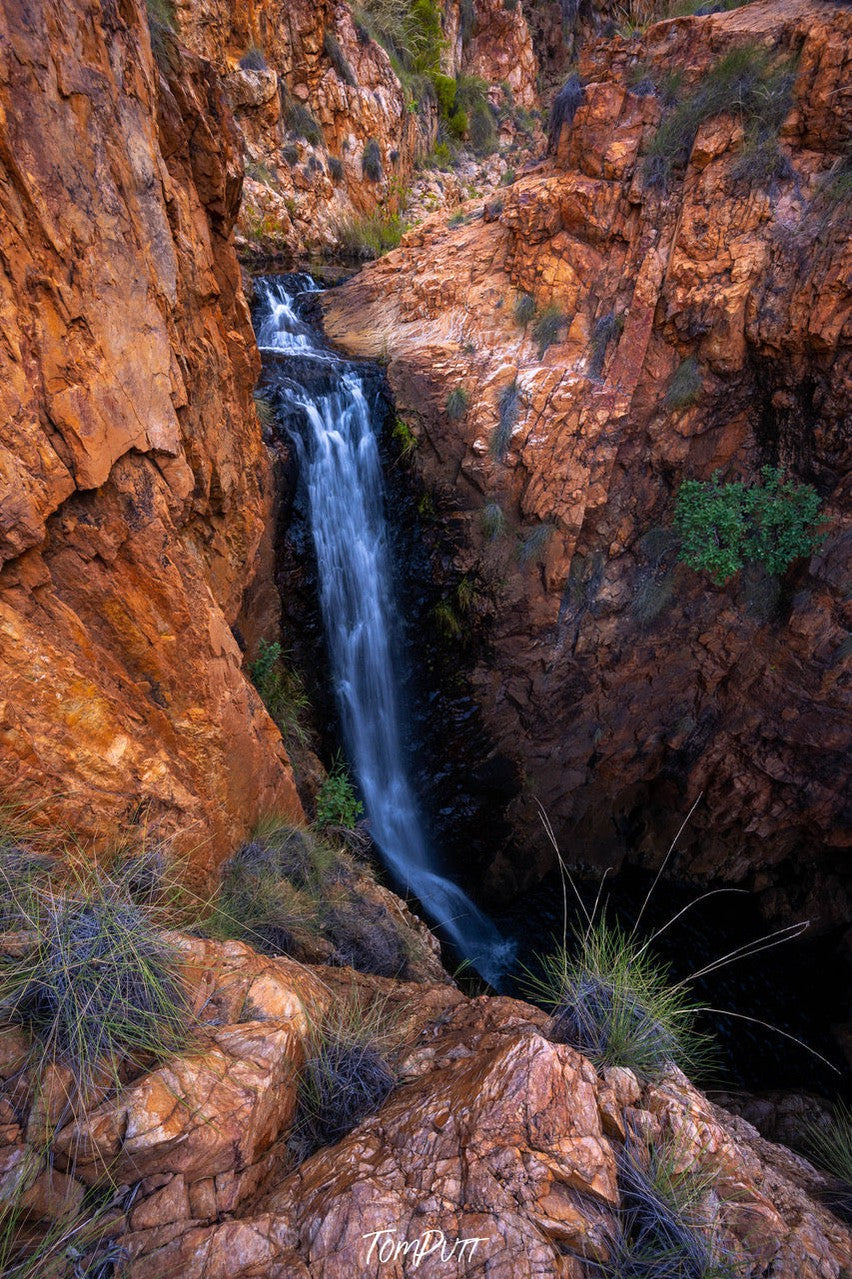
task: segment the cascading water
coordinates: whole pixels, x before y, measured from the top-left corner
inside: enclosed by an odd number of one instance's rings
[[[320,601],[345,744],[361,791],[374,842],[400,884],[411,891],[460,952],[490,982],[496,985],[511,961],[513,948],[460,888],[438,872],[407,771],[399,700],[400,658],[392,639],[395,608],[388,551],[381,464],[362,372],[327,349],[298,313],[298,295],[317,291],[309,275],[259,278],[255,291],[261,303],[256,332],[261,352],[292,357],[267,377],[300,427],[293,433],[308,494],[309,520],[317,559]]]

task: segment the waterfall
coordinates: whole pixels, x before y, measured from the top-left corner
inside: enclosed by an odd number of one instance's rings
[[[320,604],[345,745],[363,800],[373,840],[398,883],[417,897],[426,912],[484,978],[496,985],[512,959],[512,946],[460,888],[437,871],[407,767],[399,691],[405,667],[392,639],[397,608],[393,590],[380,455],[360,366],[334,355],[298,313],[298,295],[317,291],[314,282],[305,275],[258,279],[255,290],[260,303],[256,334],[262,352],[293,357],[268,369],[268,377],[297,429],[292,432],[307,493],[310,528],[317,558]]]

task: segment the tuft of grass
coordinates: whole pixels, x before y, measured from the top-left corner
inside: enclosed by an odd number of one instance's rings
[[[548,148],[551,152],[556,150],[563,127],[572,124],[575,115],[583,99],[583,85],[578,75],[572,74],[566,81],[553,100],[550,112],[548,126]]]
[[[463,387],[459,386],[450,391],[445,402],[445,410],[448,416],[453,420],[458,420],[464,417],[469,408],[470,402],[470,398],[469,394]]]
[[[379,211],[371,214],[358,215],[340,225],[338,235],[341,255],[345,258],[363,261],[375,259],[390,251],[398,246],[406,229],[398,215],[389,215]]]
[[[681,169],[687,164],[697,132],[706,120],[723,113],[738,114],[745,123],[747,146],[766,146],[776,135],[791,106],[794,72],[790,63],[773,61],[769,51],[750,42],[733,49],[714,65],[690,94],[663,118],[646,156],[644,177],[647,187],[666,188],[676,168]]]
[[[177,58],[175,31],[176,16],[174,0],[146,0],[146,9],[152,50],[159,69],[165,73],[175,66]]]
[[[804,1134],[804,1146],[816,1165],[843,1184],[847,1201],[852,1200],[852,1107],[841,1102],[835,1106],[832,1120],[828,1125],[808,1124]]]
[[[344,174],[344,167],[340,158],[332,156],[328,157],[328,169],[331,177],[335,184],[339,184],[343,180]]]
[[[336,37],[330,30],[326,30],[323,39],[323,46],[326,54],[341,80],[350,87],[357,87],[357,80],[353,72],[352,68],[344,54]]]
[[[357,799],[348,770],[339,753],[317,794],[315,823],[320,829],[331,826],[339,827],[350,830],[354,829],[364,810],[361,802]]]
[[[620,332],[623,326],[623,321],[614,312],[610,311],[598,319],[594,326],[591,339],[591,357],[589,365],[589,375],[596,379],[600,379],[608,347],[613,338]]]
[[[469,130],[470,142],[475,154],[480,157],[491,155],[497,149],[498,139],[494,116],[490,105],[485,103],[477,105],[469,114]]]
[[[543,357],[548,348],[557,341],[560,331],[566,323],[567,318],[564,313],[555,303],[551,303],[540,314],[533,325],[532,334],[538,345],[539,360]]]
[[[432,617],[435,625],[440,634],[446,639],[459,639],[463,633],[462,625],[451,602],[447,599],[438,601],[432,610]]]
[[[682,360],[669,382],[663,402],[666,409],[671,412],[677,411],[695,404],[700,398],[702,390],[702,381],[697,359],[691,356]]]
[[[377,183],[381,181],[384,175],[380,145],[376,139],[370,138],[364,148],[362,159],[362,170],[364,177],[373,182]]]
[[[252,45],[248,47],[239,60],[239,67],[244,70],[265,71],[268,69],[267,63],[262,49],[255,45]]]
[[[532,321],[536,313],[536,304],[534,296],[528,293],[520,293],[514,302],[513,312],[516,322],[524,328]]]
[[[309,740],[309,732],[306,726],[306,718],[311,704],[299,674],[288,667],[280,642],[262,640],[259,645],[258,655],[248,668],[249,676],[281,734],[286,745],[306,747]]]
[[[324,917],[323,930],[334,946],[331,963],[354,968],[363,973],[390,978],[400,978],[405,975],[409,954],[404,937],[387,911],[380,904],[350,897],[332,906]]]
[[[505,170],[500,179],[501,185],[510,186],[516,181],[516,173],[515,169],[510,167]]]
[[[162,939],[150,908],[133,901],[124,876],[111,876],[96,867],[70,867],[61,887],[49,881],[32,883],[16,904],[27,938],[20,951],[4,957],[0,971],[0,1018],[23,1026],[32,1038],[33,1062],[42,1067],[53,1060],[68,1067],[82,1090],[104,1072],[117,1083],[125,1061],[151,1057],[161,1060],[187,1044],[188,1004],[179,978],[177,955]]]
[[[502,390],[499,400],[499,416],[498,425],[490,440],[490,451],[493,457],[500,461],[504,461],[509,449],[513,429],[517,422],[520,403],[520,393],[516,379]]]
[[[299,856],[295,843],[302,833],[283,828],[270,839],[254,839],[240,848],[224,867],[220,887],[203,930],[217,937],[238,937],[262,954],[301,956],[304,932],[318,933],[317,911],[311,890],[318,873],[314,865],[305,865],[300,889],[292,870],[292,855]]]
[[[729,1249],[725,1246],[713,1206],[714,1174],[694,1166],[682,1172],[680,1154],[674,1141],[649,1144],[631,1136],[617,1152],[618,1181],[621,1200],[617,1233],[613,1239],[610,1260],[601,1267],[608,1279],[734,1279],[739,1270]]]
[[[383,1021],[383,1010],[366,1009],[356,997],[349,1002],[331,1009],[311,1027],[305,1061],[298,1078],[298,1107],[296,1123],[296,1143],[304,1156],[338,1141],[381,1107],[396,1085],[396,1079],[386,1056],[388,1033]]]
[[[696,1009],[683,989],[671,985],[666,968],[655,960],[644,945],[602,915],[575,931],[573,938],[538,960],[539,972],[527,972],[525,981],[532,996],[552,1010],[551,1037],[582,1052],[598,1067],[625,1066],[642,1078],[656,1078],[671,1061],[685,1068],[696,1060],[702,1043],[694,1029]]]
[[[284,113],[286,126],[289,132],[302,139],[314,146],[320,146],[324,140],[324,136],[321,126],[306,106],[298,100],[288,96]]]
[[[489,541],[495,540],[504,533],[506,526],[506,517],[498,501],[490,501],[484,506],[481,518],[483,533]]]
[[[523,567],[537,558],[547,544],[553,532],[553,526],[548,523],[542,523],[530,531],[521,541],[518,548],[518,563]]]

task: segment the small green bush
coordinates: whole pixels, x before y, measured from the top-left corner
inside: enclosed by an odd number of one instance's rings
[[[538,345],[539,360],[543,357],[548,348],[557,341],[560,331],[566,323],[567,318],[562,310],[555,304],[550,304],[540,315],[533,326],[532,335]]]
[[[310,738],[306,723],[310,702],[301,679],[297,672],[286,665],[280,642],[260,640],[258,655],[248,668],[249,676],[281,734],[286,745],[305,746]]]
[[[548,523],[542,523],[530,531],[520,542],[518,548],[518,560],[520,565],[524,566],[536,559],[544,549],[553,533],[553,526]]]
[[[406,461],[410,460],[417,448],[418,440],[411,427],[404,419],[397,417],[394,422],[391,434],[393,440],[398,447],[401,458]]]
[[[314,146],[320,146],[324,139],[322,128],[311,113],[308,108],[296,99],[289,99],[285,119],[286,125],[289,131]]]
[[[489,541],[495,540],[505,531],[506,523],[505,515],[499,503],[495,501],[487,502],[483,509],[481,518],[483,533]]]
[[[578,109],[582,103],[584,90],[582,82],[576,74],[572,74],[554,98],[551,108],[548,125],[548,149],[554,152],[558,144],[562,129],[566,125],[570,126]]]
[[[357,87],[357,81],[352,69],[342,50],[336,37],[330,30],[326,30],[323,39],[323,45],[325,52],[341,80],[351,87]]]
[[[516,171],[512,168],[507,168],[501,176],[501,185],[505,185],[508,186],[513,184],[516,180]]]
[[[468,392],[460,386],[455,388],[448,394],[445,405],[445,409],[447,414],[451,419],[456,420],[463,418],[469,409],[470,401],[470,397]]]
[[[824,539],[817,526],[820,520],[820,499],[812,487],[783,480],[780,470],[764,466],[759,482],[748,485],[741,482],[721,483],[717,472],[710,481],[687,480],[682,483],[677,496],[674,525],[682,540],[680,558],[695,570],[707,572],[718,586],[726,583],[748,562],[760,563],[771,574],[783,573],[792,562],[815,551]]]
[[[357,798],[347,769],[339,755],[321,786],[317,796],[315,824],[319,829],[333,825],[353,830],[363,812],[363,805]]]
[[[611,341],[621,330],[623,324],[620,318],[614,312],[610,311],[598,319],[594,326],[591,339],[591,357],[589,365],[589,375],[597,380],[601,377],[607,350]]]
[[[330,156],[328,160],[328,167],[330,175],[335,184],[339,184],[343,180],[344,174],[344,168],[342,160],[338,157]]]
[[[664,407],[670,411],[676,411],[695,404],[700,398],[702,390],[702,382],[698,362],[695,357],[690,356],[681,361],[672,378],[667,388],[664,400]]]

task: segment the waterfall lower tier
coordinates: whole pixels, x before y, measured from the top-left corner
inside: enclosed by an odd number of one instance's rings
[[[274,382],[290,422],[308,498],[309,522],[317,560],[320,602],[345,745],[363,798],[373,840],[401,887],[417,896],[427,914],[485,979],[496,986],[512,959],[513,947],[459,887],[438,872],[409,776],[399,694],[405,665],[394,641],[396,610],[389,557],[382,471],[371,410],[359,368],[328,351],[298,312],[299,294],[317,291],[309,277],[266,277],[255,284],[262,305],[257,323],[260,350],[291,356],[277,367]]]

